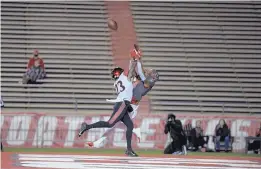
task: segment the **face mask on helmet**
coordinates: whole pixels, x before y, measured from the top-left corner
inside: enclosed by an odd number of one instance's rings
[[[111,73],[113,79],[116,80],[117,80],[124,70],[121,68],[117,67],[116,69],[115,67]]]
[[[144,86],[147,88],[149,88],[153,86],[155,82],[152,77],[150,77],[148,76],[144,81]]]

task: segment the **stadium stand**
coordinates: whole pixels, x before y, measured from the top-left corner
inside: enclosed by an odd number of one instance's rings
[[[261,2],[235,2],[231,3],[197,2],[190,3],[182,2],[144,2],[132,1],[131,7],[139,43],[144,55],[145,66],[157,69],[160,74],[160,80],[150,94],[152,102],[152,111],[158,113],[218,113],[222,112],[229,113],[261,113],[261,107],[261,9]],[[80,2],[2,2],[1,11],[2,30],[1,77],[2,96],[5,102],[6,109],[11,108],[24,109],[57,110],[85,110],[106,111],[111,110],[111,104],[105,103],[105,98],[113,98],[113,89],[109,74],[113,64],[109,32],[106,24],[107,18],[106,8],[103,1],[88,1]],[[19,83],[25,70],[27,62],[34,49],[38,49],[45,63],[47,74],[47,78],[43,80],[43,84],[26,86]]]
[[[81,110],[94,110],[99,111],[111,110],[111,106],[105,102],[105,98],[113,98],[112,92],[113,88],[110,76],[110,72],[113,63],[110,42],[110,37],[107,26],[107,14],[105,9],[104,2],[98,1],[74,2],[38,2],[2,2],[1,10],[1,32],[2,49],[1,58],[1,77],[2,97],[4,98],[6,109],[11,108],[20,110],[25,109],[31,110],[35,109],[47,111],[48,109],[55,110],[74,109]],[[19,84],[26,69],[28,60],[32,55],[33,49],[38,49],[40,53],[39,56],[43,58],[46,66],[47,78],[43,80],[43,84],[33,85],[25,85]]]
[[[144,54],[143,58],[146,67],[154,68],[158,70],[160,74],[160,80],[150,94],[152,101],[152,111],[159,113],[165,112],[180,113],[186,112],[197,113],[218,113],[222,112],[229,113],[261,113],[261,9],[261,3],[253,1],[245,2],[234,2],[230,3],[222,2],[164,2],[143,2],[133,1],[131,4],[139,44]]]

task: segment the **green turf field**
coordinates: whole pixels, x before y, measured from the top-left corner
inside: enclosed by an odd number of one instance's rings
[[[89,149],[65,148],[5,148],[4,152],[21,152],[40,153],[44,153],[42,152],[49,153],[77,153],[82,154],[86,153],[96,155],[94,154],[101,155],[120,155],[124,154],[124,149]],[[238,157],[260,157],[260,155],[256,154],[247,154],[249,155],[242,153],[225,153],[219,152],[221,153],[211,152],[204,153],[202,152],[188,152],[188,155],[191,156],[219,156]],[[162,150],[137,150],[136,153],[138,153],[140,155],[163,155]]]

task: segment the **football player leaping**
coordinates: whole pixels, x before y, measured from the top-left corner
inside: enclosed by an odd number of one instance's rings
[[[141,59],[141,52],[138,47],[138,46],[134,45],[134,49],[131,51],[130,56],[131,54],[130,68],[130,70],[132,66],[135,66],[135,75],[136,79],[134,81],[133,85],[134,85],[132,101],[131,102],[132,109],[133,111],[129,114],[132,120],[133,119],[134,119],[137,114],[138,105],[143,96],[144,96],[151,90],[155,83],[159,78],[159,77],[158,73],[154,70],[144,70]],[[108,128],[101,138],[93,142],[87,142],[86,145],[90,147],[93,147],[98,148],[102,147],[106,144],[107,138],[108,134],[109,135],[112,128]],[[136,134],[137,138],[140,140],[141,137],[140,128],[134,128],[132,133]],[[118,125],[120,125],[119,122]]]
[[[108,121],[99,121],[95,123],[91,124],[88,124],[84,122],[81,127],[81,129],[79,133],[79,137],[86,131],[93,128],[110,128],[114,126],[117,122],[121,121],[126,125],[127,129],[126,133],[127,147],[126,155],[131,156],[138,156],[132,149],[131,143],[132,137],[133,127],[133,123],[129,115],[129,111],[130,113],[132,108],[130,104],[133,94],[133,85],[131,79],[133,77],[131,77],[133,73],[131,71],[133,71],[134,67],[130,68],[133,69],[128,72],[129,73],[123,71],[123,69],[119,67],[115,67],[111,73],[112,77],[115,81],[114,85],[118,94],[117,98],[112,102],[116,102],[115,103],[112,115]]]
[[[137,79],[133,84],[134,88],[133,91],[133,95],[131,103],[131,105],[134,111],[132,112],[131,113],[133,118],[135,117],[137,113],[138,103],[141,101],[142,97],[146,95],[152,88],[159,79],[159,75],[157,71],[153,69],[144,69],[143,66],[141,58],[141,51],[140,51],[138,46],[134,44],[134,48],[131,52],[131,58],[134,60],[131,62],[137,62],[137,66],[135,68],[137,76],[136,75]]]

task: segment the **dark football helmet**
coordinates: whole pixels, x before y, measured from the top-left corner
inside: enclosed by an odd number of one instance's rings
[[[114,68],[111,72],[112,78],[115,80],[117,80],[122,73],[123,71],[124,73],[124,69],[120,68],[121,67],[118,67]]]

